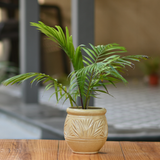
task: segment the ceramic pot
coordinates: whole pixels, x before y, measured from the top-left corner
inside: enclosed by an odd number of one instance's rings
[[[90,107],[87,110],[83,109],[71,108],[71,107],[67,109],[67,115],[64,127],[64,133],[65,139],[68,145],[74,153],[86,154],[90,154],[97,153],[102,147],[106,141],[108,134],[108,127],[107,120],[105,115],[106,111],[104,108]]]

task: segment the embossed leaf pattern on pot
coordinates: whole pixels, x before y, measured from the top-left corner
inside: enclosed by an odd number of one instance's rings
[[[66,120],[65,127],[65,137],[68,138],[103,138],[107,136],[107,123],[106,119],[102,118],[93,119],[88,117],[89,118],[82,118],[84,117],[76,119],[72,118],[69,121],[68,117]],[[66,126],[69,125],[69,127]]]

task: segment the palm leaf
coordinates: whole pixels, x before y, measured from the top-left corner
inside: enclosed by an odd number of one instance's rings
[[[105,93],[110,95],[107,89],[106,85],[111,84],[116,85],[114,84],[120,81],[127,83],[126,79],[118,72],[124,71],[126,66],[133,67],[132,61],[139,61],[142,59],[147,59],[147,56],[141,55],[135,55],[123,56],[120,54],[127,52],[125,47],[121,46],[118,44],[114,43],[106,45],[102,45],[94,46],[91,44],[89,44],[90,48],[83,45],[78,46],[75,50],[73,43],[72,37],[69,33],[67,26],[65,33],[60,26],[50,27],[41,22],[38,23],[31,23],[31,25],[36,27],[43,33],[51,40],[59,45],[60,48],[62,48],[69,58],[73,66],[74,70],[69,76],[70,80],[70,85],[68,89],[61,84],[59,84],[57,80],[47,75],[40,73],[27,73],[18,75],[4,81],[3,84],[6,85],[20,83],[26,80],[31,78],[31,84],[36,83],[34,82],[40,83],[38,82],[49,83],[45,88],[47,90],[53,87],[55,88],[55,92],[50,96],[56,95],[57,102],[64,98],[64,103],[68,98],[72,107],[74,103],[77,107],[76,101],[77,97],[80,97],[83,109],[87,109],[88,104],[90,97],[95,97],[100,92]],[[82,56],[81,50],[83,50],[88,56]],[[104,90],[98,89],[99,86],[103,86]]]
[[[67,91],[66,87],[61,84],[58,83],[57,79],[55,79],[48,75],[40,73],[36,73],[32,72],[30,73],[26,73],[15,76],[8,79],[2,82],[2,84],[6,86],[8,85],[12,85],[16,83],[20,83],[28,79],[33,78],[30,83],[32,84],[36,81],[42,81],[46,83],[46,82],[50,81],[50,83],[44,88],[47,90],[54,86],[55,87],[55,91],[57,102],[59,98],[58,97],[58,93],[60,93],[61,95],[62,90],[65,94],[65,97],[66,95],[73,103],[71,103],[72,107],[74,102],[75,105],[77,106],[76,102],[75,101],[72,97]],[[61,89],[58,89],[59,88]]]
[[[124,82],[125,83],[127,83],[127,81],[117,70],[122,71],[125,67],[126,66],[132,67],[133,63],[129,61],[140,61],[140,59],[146,59],[146,56],[140,55],[126,56],[114,55],[117,53],[119,54],[127,52],[125,48],[125,47],[120,46],[117,44],[113,43],[113,44],[106,45],[102,45],[94,46],[91,44],[90,45],[91,49],[86,47],[85,45],[81,45],[81,48],[86,52],[87,56],[84,56],[85,60],[83,60],[83,64],[84,62],[86,66],[80,69],[75,73],[77,77],[81,77],[85,75],[92,75],[90,76],[91,82],[89,79],[88,82],[88,86],[86,85],[87,89],[88,88],[86,96],[86,100],[85,105],[87,105],[87,100],[91,98],[88,96],[92,93],[89,92],[94,91],[96,91],[92,89],[102,78],[109,81],[109,83],[115,85],[115,82],[119,81],[120,80]],[[110,79],[104,78],[110,75],[117,80],[116,81],[114,81]],[[100,74],[104,75],[103,77],[98,75],[102,75]],[[99,91],[102,92],[104,91]],[[94,81],[94,85],[93,83]]]

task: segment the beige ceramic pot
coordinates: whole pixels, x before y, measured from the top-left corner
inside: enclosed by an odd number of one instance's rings
[[[67,109],[67,111],[68,115],[67,115],[64,127],[64,134],[66,142],[74,153],[87,154],[91,154],[96,153],[101,149],[105,142],[107,138],[108,134],[108,129],[107,120],[105,115],[106,111],[104,108],[90,107],[87,110],[83,109],[71,108],[71,107]]]

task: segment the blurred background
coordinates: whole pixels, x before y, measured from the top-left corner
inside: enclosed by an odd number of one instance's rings
[[[110,92],[115,98],[109,97],[105,95],[101,94],[99,99],[94,100],[94,106],[105,107],[107,110],[107,116],[109,128],[109,140],[137,140],[160,141],[160,89],[159,85],[160,63],[160,19],[160,12],[159,8],[160,2],[157,0],[150,1],[150,0],[129,1],[125,0],[100,0],[102,1],[94,0],[94,38],[95,45],[112,43],[116,43],[126,47],[129,54],[133,55],[142,54],[150,56],[149,60],[141,63],[136,63],[134,70],[128,67],[128,73],[123,75],[129,81],[129,85],[118,84],[116,88],[110,85],[108,88]],[[65,109],[70,106],[68,101],[64,105],[61,103],[57,104],[54,96],[49,101],[49,95],[53,93],[54,88],[44,93],[44,86],[40,86],[38,94],[39,100],[39,104],[26,104],[22,102],[22,95],[21,86],[13,86],[5,87],[0,85],[0,125],[3,131],[0,131],[0,138],[8,138],[28,139],[42,138],[63,139],[63,127],[66,114]],[[20,5],[18,0],[0,0],[0,64],[0,74],[3,79],[14,74],[19,74],[15,67],[20,69],[20,54],[19,49],[20,45],[19,41],[20,31],[19,27]],[[40,34],[40,71],[53,76],[63,83],[68,84],[65,80],[71,69],[69,60],[63,51],[45,36]],[[38,0],[40,8],[39,19],[47,25],[52,26],[59,25],[64,29],[67,25],[72,34],[72,4],[71,0]]]

